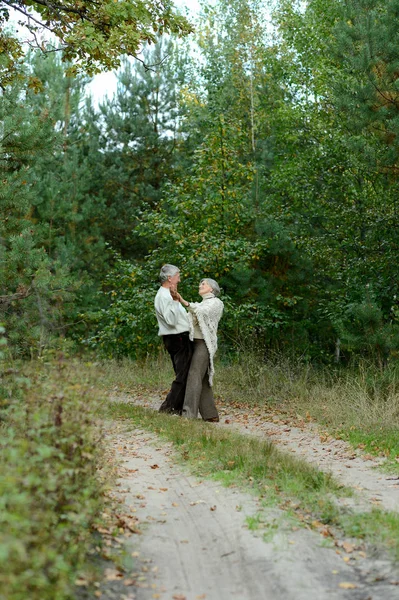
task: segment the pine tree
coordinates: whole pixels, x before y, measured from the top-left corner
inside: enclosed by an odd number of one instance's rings
[[[132,232],[138,224],[142,210],[153,210],[161,198],[164,182],[174,179],[180,142],[178,133],[179,125],[178,85],[184,74],[180,66],[174,42],[161,40],[151,49],[147,47],[142,56],[148,68],[139,63],[124,62],[123,68],[118,75],[118,87],[114,97],[100,105],[97,129],[97,133],[102,153],[101,163],[102,181],[107,209],[103,229],[106,240],[125,257],[133,257],[145,254],[146,245],[132,237]]]
[[[1,216],[0,221],[0,319],[5,325],[12,352],[24,352],[40,350],[44,346],[52,329],[59,324],[62,303],[68,299],[67,287],[69,283],[67,273],[61,266],[54,263],[40,242],[40,227],[33,215],[35,202],[38,198],[38,191],[29,174],[41,160],[49,157],[55,146],[55,138],[49,118],[45,113],[33,110],[27,101],[28,95],[22,85],[14,85],[0,96],[0,146],[1,150],[0,171],[1,186],[0,191]]]

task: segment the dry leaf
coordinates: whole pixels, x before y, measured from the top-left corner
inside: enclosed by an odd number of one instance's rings
[[[156,464],[152,465],[151,464],[151,469],[157,469],[160,467]]]
[[[176,594],[172,596],[173,600],[186,600],[186,596],[182,594]]]
[[[123,581],[123,584],[127,587],[135,584],[135,580],[134,579],[128,578]]]
[[[342,544],[342,548],[348,553],[352,553],[354,550],[354,545],[349,543],[350,542],[343,542]]]
[[[175,502],[174,503],[173,501],[172,506],[177,507],[179,506],[179,504]]]
[[[196,598],[196,600],[204,600],[206,598],[206,594],[200,594],[202,595],[197,595]]]
[[[320,528],[324,526],[324,524],[317,520],[315,520],[311,522],[311,525],[315,528]]]
[[[356,589],[358,586],[355,584],[348,582],[341,582],[340,584],[339,582],[339,587],[343,589]]]
[[[215,511],[217,509],[216,505],[211,507],[210,508],[211,511]]]
[[[121,572],[111,569],[106,569],[105,572],[105,579],[108,581],[117,581],[123,578],[123,574]]]

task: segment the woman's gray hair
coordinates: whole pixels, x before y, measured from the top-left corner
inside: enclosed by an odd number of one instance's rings
[[[212,291],[215,296],[219,296],[221,291],[219,286],[217,282],[214,280],[209,278],[205,278],[201,280],[201,284],[202,282],[206,282],[212,289]]]
[[[161,283],[163,283],[167,281],[169,277],[172,277],[177,274],[180,270],[179,268],[173,265],[169,264],[166,264],[161,267],[160,275],[159,275]]]

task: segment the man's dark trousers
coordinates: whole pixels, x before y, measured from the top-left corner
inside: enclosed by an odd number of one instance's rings
[[[187,380],[188,374],[193,353],[193,344],[190,340],[188,331],[177,334],[171,334],[163,336],[164,345],[171,358],[175,374],[175,379],[172,384],[171,389],[158,411],[164,412],[181,414],[183,406]]]

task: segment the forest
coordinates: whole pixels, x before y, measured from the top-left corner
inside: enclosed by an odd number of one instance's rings
[[[6,2],[1,4],[2,34],[0,117],[1,128],[0,315],[7,351],[12,358],[37,357],[50,348],[91,349],[99,356],[139,358],[159,351],[153,304],[160,266],[167,261],[182,268],[182,294],[194,299],[200,277],[214,277],[224,290],[225,314],[220,331],[222,352],[228,357],[254,347],[265,355],[276,352],[310,361],[345,364],[367,357],[381,366],[396,358],[399,347],[398,262],[398,158],[399,142],[398,49],[394,41],[399,21],[399,3],[395,0],[301,1],[219,0],[203,6],[190,25],[183,21],[146,39],[139,60],[106,52],[89,60],[76,45],[57,53],[51,45],[17,55],[16,42],[7,29]],[[86,91],[94,72],[117,66],[117,93],[97,103]]]
[[[138,560],[129,570],[120,554],[124,535],[142,534],[133,503],[151,488],[135,479],[138,492],[125,515],[114,495],[118,459],[130,461],[129,483],[140,474],[133,461],[135,444],[149,450],[145,430],[174,444],[182,459],[203,478],[220,476],[232,486],[250,485],[260,501],[290,512],[289,540],[298,527],[325,533],[316,555],[329,543],[335,557],[349,547],[346,563],[369,556],[369,543],[399,558],[399,520],[397,511],[381,502],[380,491],[396,492],[398,476],[399,266],[399,0],[202,0],[200,10],[189,13],[165,0],[0,0],[0,600],[88,600],[139,597],[128,593],[137,578]],[[180,267],[179,292],[189,301],[198,301],[198,282],[207,276],[220,284],[224,310],[219,329],[215,395],[223,424],[198,423],[155,413],[172,378],[172,367],[160,342],[154,308],[160,267],[167,262]],[[390,478],[363,464],[377,480],[369,507],[343,505],[341,495],[358,493],[315,466],[275,448],[269,439],[279,429],[297,450],[322,444],[321,457],[328,463],[339,446],[337,474],[353,474],[355,453],[367,452],[362,461],[381,461]],[[92,79],[104,71],[114,71],[118,86],[100,99],[90,93]],[[371,585],[398,585],[397,574],[384,584],[385,572],[376,573]],[[343,590],[364,586],[365,578],[356,582],[340,582]],[[162,472],[159,453],[147,469]],[[206,511],[215,519],[222,515],[215,505]],[[258,514],[249,528],[263,525]]]

